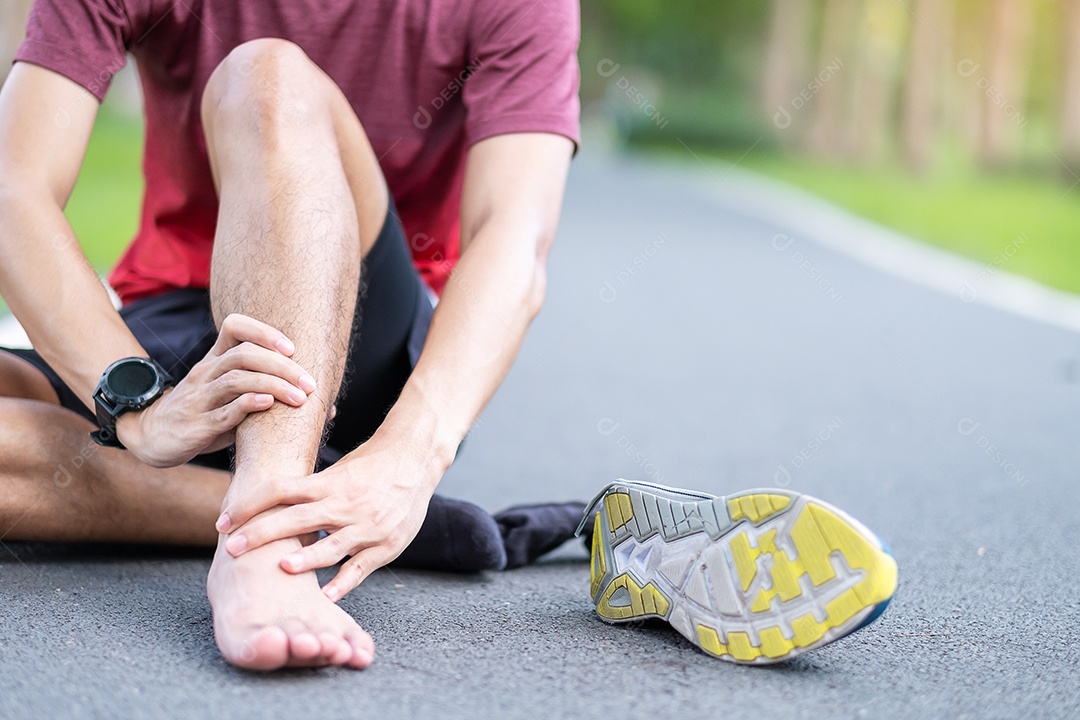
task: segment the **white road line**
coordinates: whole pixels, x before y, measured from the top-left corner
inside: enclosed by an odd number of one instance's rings
[[[0,346],[10,348],[18,348],[23,349],[32,347],[30,341],[22,327],[13,315],[5,314],[0,317]]]
[[[1007,272],[992,265],[984,265],[929,246],[848,212],[804,191],[746,170],[726,167],[727,179],[712,190],[712,195],[727,209],[791,231],[793,237],[809,239],[888,275],[944,293],[961,302],[988,306],[1066,330],[1080,332],[1080,297]]]

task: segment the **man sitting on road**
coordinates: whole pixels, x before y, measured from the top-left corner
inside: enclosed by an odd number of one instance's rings
[[[372,639],[335,603],[373,571],[404,553],[420,564],[499,568],[508,562],[495,521],[475,507],[431,498],[465,434],[503,379],[544,299],[546,258],[555,233],[568,166],[578,138],[577,4],[572,0],[467,0],[464,4],[421,0],[242,0],[178,3],[171,0],[37,0],[14,68],[0,95],[0,289],[36,350],[0,352],[0,522],[10,539],[218,544],[208,581],[217,644],[228,661],[251,669],[323,665],[366,666],[374,659]],[[118,315],[62,214],[82,162],[99,104],[129,52],[137,61],[146,102],[145,195],[140,230],[109,279],[124,303]],[[519,563],[568,535],[560,529],[515,551]],[[313,572],[350,557],[323,589]],[[59,466],[74,476],[62,492],[50,483]]]
[[[207,584],[217,642],[227,660],[250,669],[326,665],[367,666],[374,659],[372,639],[335,602],[388,561],[463,571],[520,566],[571,536],[583,504],[515,508],[494,518],[472,505],[432,496],[469,428],[505,376],[544,297],[546,258],[556,229],[568,166],[578,138],[577,6],[573,0],[218,0],[37,0],[14,70],[0,95],[0,287],[36,350],[0,352],[0,521],[6,538],[218,544]],[[592,536],[589,591],[599,617],[614,623],[661,617],[706,653],[735,663],[778,663],[855,632],[881,616],[897,588],[897,564],[884,543],[840,508],[787,490],[752,490],[727,497],[619,480],[598,494],[580,526]],[[109,279],[125,303],[118,315],[63,216],[99,104],[128,51],[139,61],[146,111],[145,198],[141,229]],[[321,589],[314,571],[346,559],[335,577]],[[50,483],[60,467],[72,478],[62,492]],[[430,292],[442,296],[433,314]]]

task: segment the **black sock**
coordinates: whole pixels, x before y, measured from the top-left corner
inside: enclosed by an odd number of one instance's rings
[[[501,532],[506,554],[506,570],[529,564],[572,538],[585,510],[585,504],[580,502],[516,506],[496,514],[494,518]]]
[[[508,562],[500,527],[488,512],[473,504],[434,495],[429,505],[427,516],[416,538],[391,565],[395,567],[467,573],[503,569]]]

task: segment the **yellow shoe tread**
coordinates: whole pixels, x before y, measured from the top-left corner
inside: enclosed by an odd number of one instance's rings
[[[719,657],[727,653],[727,647],[720,641],[718,633],[715,629],[700,624],[696,627],[699,645],[708,652]]]
[[[760,631],[761,647],[762,653],[766,656],[773,659],[780,658],[786,655],[795,648],[794,643],[785,638],[782,631],[779,627],[769,627]]]
[[[601,516],[599,511],[595,516],[591,547],[590,574],[590,597],[595,597],[606,571],[606,564],[604,555]]]
[[[623,574],[614,578],[605,590],[597,603],[597,611],[602,617],[612,620],[626,620],[642,618],[652,615],[665,616],[670,608],[670,602],[656,585],[650,582],[643,587],[639,586],[631,576]],[[619,588],[626,588],[630,598],[630,605],[625,606],[609,604],[612,597]]]
[[[897,573],[895,560],[863,535],[856,527],[828,508],[811,501],[800,508],[796,517],[784,524],[789,542],[783,548],[777,547],[777,527],[757,535],[757,529],[747,527],[730,536],[726,545],[735,570],[733,579],[742,592],[752,614],[763,615],[759,622],[769,622],[762,627],[754,621],[751,632],[695,623],[696,642],[705,652],[742,662],[773,661],[814,645],[835,629],[845,626],[862,612],[890,598],[896,589]],[[597,602],[597,613],[610,620],[625,620],[653,615],[666,616],[671,605],[661,589],[651,582],[642,587],[630,575],[622,574],[612,579]],[[800,598],[808,587],[820,588],[838,577],[832,558],[842,557],[842,564],[856,573],[857,582],[813,612],[805,612],[782,626],[766,620],[770,613],[782,612],[782,605]],[[755,493],[728,499],[727,505],[731,521],[748,520],[755,526],[788,508],[792,501],[788,496],[769,493]],[[605,497],[605,507],[612,532],[634,517],[630,496],[622,492]],[[591,571],[594,598],[607,571],[598,512]],[[611,606],[610,599],[622,587],[629,595],[629,605]],[[820,622],[814,612],[825,614]]]
[[[786,508],[792,500],[787,496],[767,493],[759,493],[732,498],[728,500],[728,510],[730,518],[733,523],[743,519],[747,519],[756,525]]]
[[[608,514],[611,532],[615,532],[632,519],[633,515],[632,503],[629,495],[625,493],[614,493],[605,497],[605,508]]]
[[[756,563],[759,552],[757,548],[751,547],[746,532],[742,532],[733,537],[730,543],[730,550],[743,592],[747,591],[752,583],[757,571]]]

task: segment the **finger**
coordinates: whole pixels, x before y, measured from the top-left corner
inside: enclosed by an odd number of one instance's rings
[[[235,557],[271,542],[321,530],[328,525],[319,503],[303,503],[269,511],[260,514],[231,534],[225,545],[226,550]]]
[[[207,384],[208,400],[211,408],[221,406],[246,393],[268,394],[285,404],[295,407],[303,405],[310,397],[302,389],[279,377],[245,370],[230,370]]]
[[[298,387],[306,393],[312,393],[316,388],[316,381],[298,363],[276,351],[270,350],[250,342],[244,342],[225,351],[219,358],[208,378],[214,379],[232,370],[247,370],[277,376]]]
[[[372,572],[393,560],[398,555],[381,544],[362,550],[344,563],[335,577],[323,589],[324,594],[332,601],[336,602],[354,589],[366,579]]]
[[[318,568],[329,567],[336,564],[349,553],[356,551],[356,546],[351,545],[344,529],[330,534],[317,542],[287,555],[282,559],[280,565],[286,571],[292,573],[299,573]]]
[[[274,396],[266,393],[248,393],[239,396],[227,403],[208,413],[211,429],[218,437],[231,433],[250,413],[265,411],[273,405]]]
[[[230,348],[243,342],[251,342],[267,349],[274,350],[286,356],[291,357],[295,351],[295,344],[280,331],[267,324],[244,315],[234,313],[227,316],[222,322],[217,340],[211,350],[211,354],[220,355]]]
[[[255,485],[247,486],[237,492],[231,492],[226,501],[226,505],[215,526],[219,532],[226,533],[242,526],[260,513],[280,505],[296,505],[300,503],[310,503],[323,498],[321,481],[313,477],[300,478],[282,477],[270,477]]]
[[[235,444],[235,430],[231,430],[218,436],[203,452],[208,453],[216,452],[230,447]],[[274,403],[271,397],[267,405],[267,409]]]

